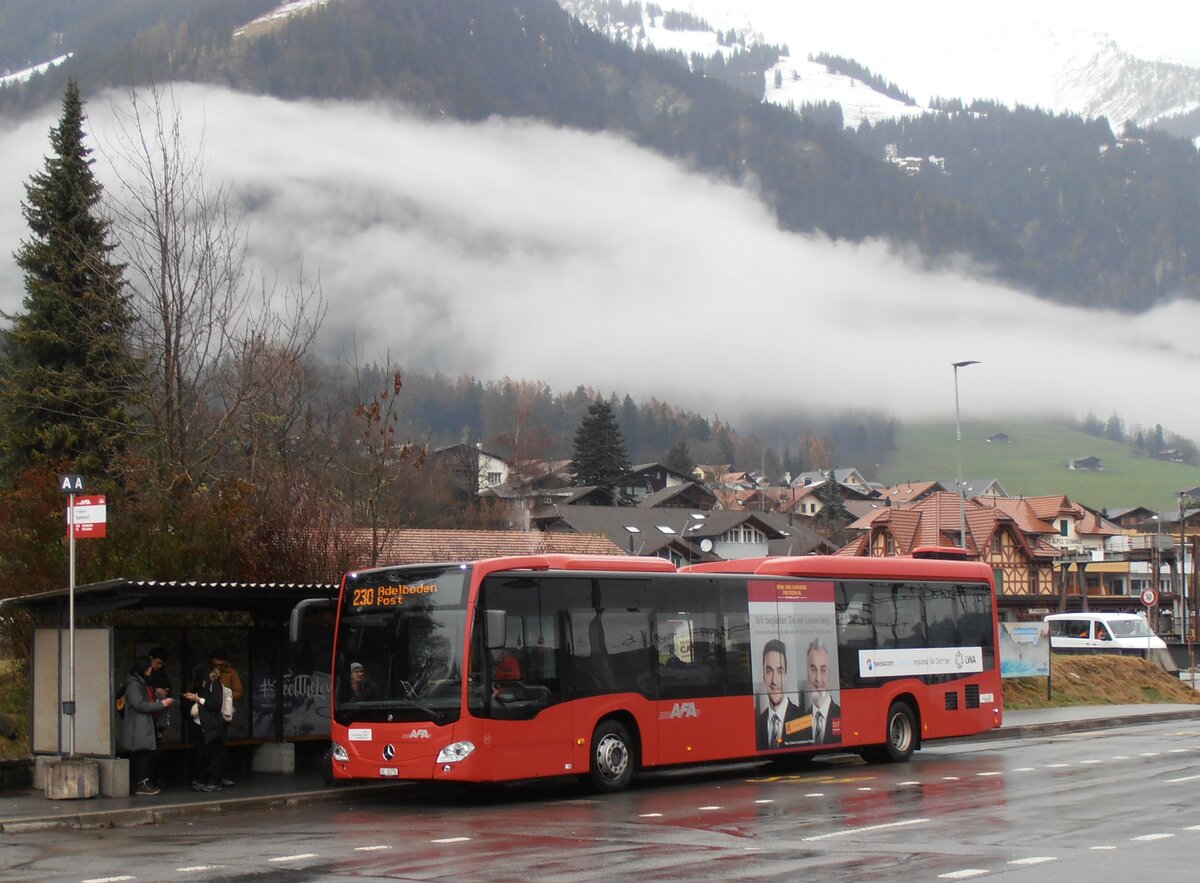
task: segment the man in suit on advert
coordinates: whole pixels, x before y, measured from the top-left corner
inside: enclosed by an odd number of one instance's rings
[[[787,648],[780,640],[772,639],[765,644],[762,655],[763,669],[763,683],[768,701],[767,707],[758,714],[756,724],[756,745],[759,750],[779,748],[796,743],[794,737],[788,733],[788,723],[793,722],[802,716],[801,709],[785,694],[785,684],[787,673]]]
[[[806,654],[809,689],[807,696],[810,706],[808,710],[812,717],[811,740],[812,744],[829,744],[841,742],[841,708],[832,698],[829,692],[829,650],[820,638],[813,640],[808,646]]]

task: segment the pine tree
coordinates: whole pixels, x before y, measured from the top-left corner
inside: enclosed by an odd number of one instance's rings
[[[92,171],[91,150],[84,145],[84,114],[77,84],[71,79],[64,94],[60,123],[49,132],[52,150],[43,171],[30,177],[22,210],[31,234],[14,255],[24,274],[23,312],[12,317],[0,394],[4,464],[9,477],[30,464],[69,465],[74,471],[94,475],[112,475],[129,426],[126,403],[138,373],[126,342],[133,321],[124,289],[123,267],[110,259],[109,224],[97,211],[103,192]]]
[[[598,399],[589,407],[574,436],[572,460],[568,467],[576,486],[599,486],[609,488],[615,487],[621,478],[630,471],[631,466],[625,445],[611,405],[602,399]]]

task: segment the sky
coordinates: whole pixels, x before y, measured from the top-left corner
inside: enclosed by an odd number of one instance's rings
[[[329,312],[318,345],[333,360],[356,347],[370,358],[388,353],[407,370],[544,380],[558,391],[581,385],[665,401],[729,419],[761,410],[874,409],[903,418],[952,418],[954,402],[952,361],[980,360],[960,375],[963,420],[1018,413],[1120,414],[1128,425],[1157,423],[1200,439],[1200,418],[1183,394],[1200,379],[1200,340],[1179,330],[1200,328],[1200,304],[1178,303],[1138,317],[1065,308],[953,271],[923,272],[881,243],[849,244],[782,232],[755,193],[689,171],[616,137],[555,129],[529,122],[428,122],[383,105],[291,103],[186,85],[175,92],[193,139],[203,134],[210,180],[224,180],[246,207],[251,262],[286,281],[302,264],[309,279],[319,273]],[[52,112],[16,126],[0,124],[0,310],[19,310],[21,279],[10,255],[26,232],[19,208],[23,182],[41,167]],[[104,152],[113,135],[109,98],[97,98],[87,107],[98,176],[115,187]]]

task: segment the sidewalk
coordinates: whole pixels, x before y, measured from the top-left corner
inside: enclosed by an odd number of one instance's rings
[[[270,808],[339,802],[367,801],[407,787],[401,782],[350,783],[327,786],[316,772],[300,772],[294,775],[248,774],[239,778],[235,786],[216,793],[195,792],[185,785],[167,786],[156,796],[98,797],[86,800],[50,800],[39,790],[0,794],[0,833],[24,833],[54,828],[73,829],[137,826],[184,818]]]
[[[230,813],[273,807],[307,805],[317,803],[349,803],[366,801],[396,792],[406,786],[400,782],[360,783],[326,786],[316,772],[301,772],[290,776],[258,774],[245,775],[236,786],[214,794],[194,792],[184,786],[169,787],[152,797],[98,798],[80,801],[47,799],[41,791],[0,794],[0,832],[14,834],[55,828],[72,829],[135,826],[200,815]],[[972,741],[1028,738],[1084,730],[1101,729],[1176,720],[1200,723],[1200,705],[1153,705],[1093,706],[1006,712],[1003,727],[968,739]]]

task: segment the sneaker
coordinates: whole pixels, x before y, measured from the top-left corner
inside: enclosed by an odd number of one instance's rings
[[[148,781],[143,781],[134,789],[134,794],[140,796],[152,796],[160,793],[160,789],[156,788]]]
[[[225,787],[233,787],[235,783],[233,780],[224,777],[221,781],[221,785]]]

